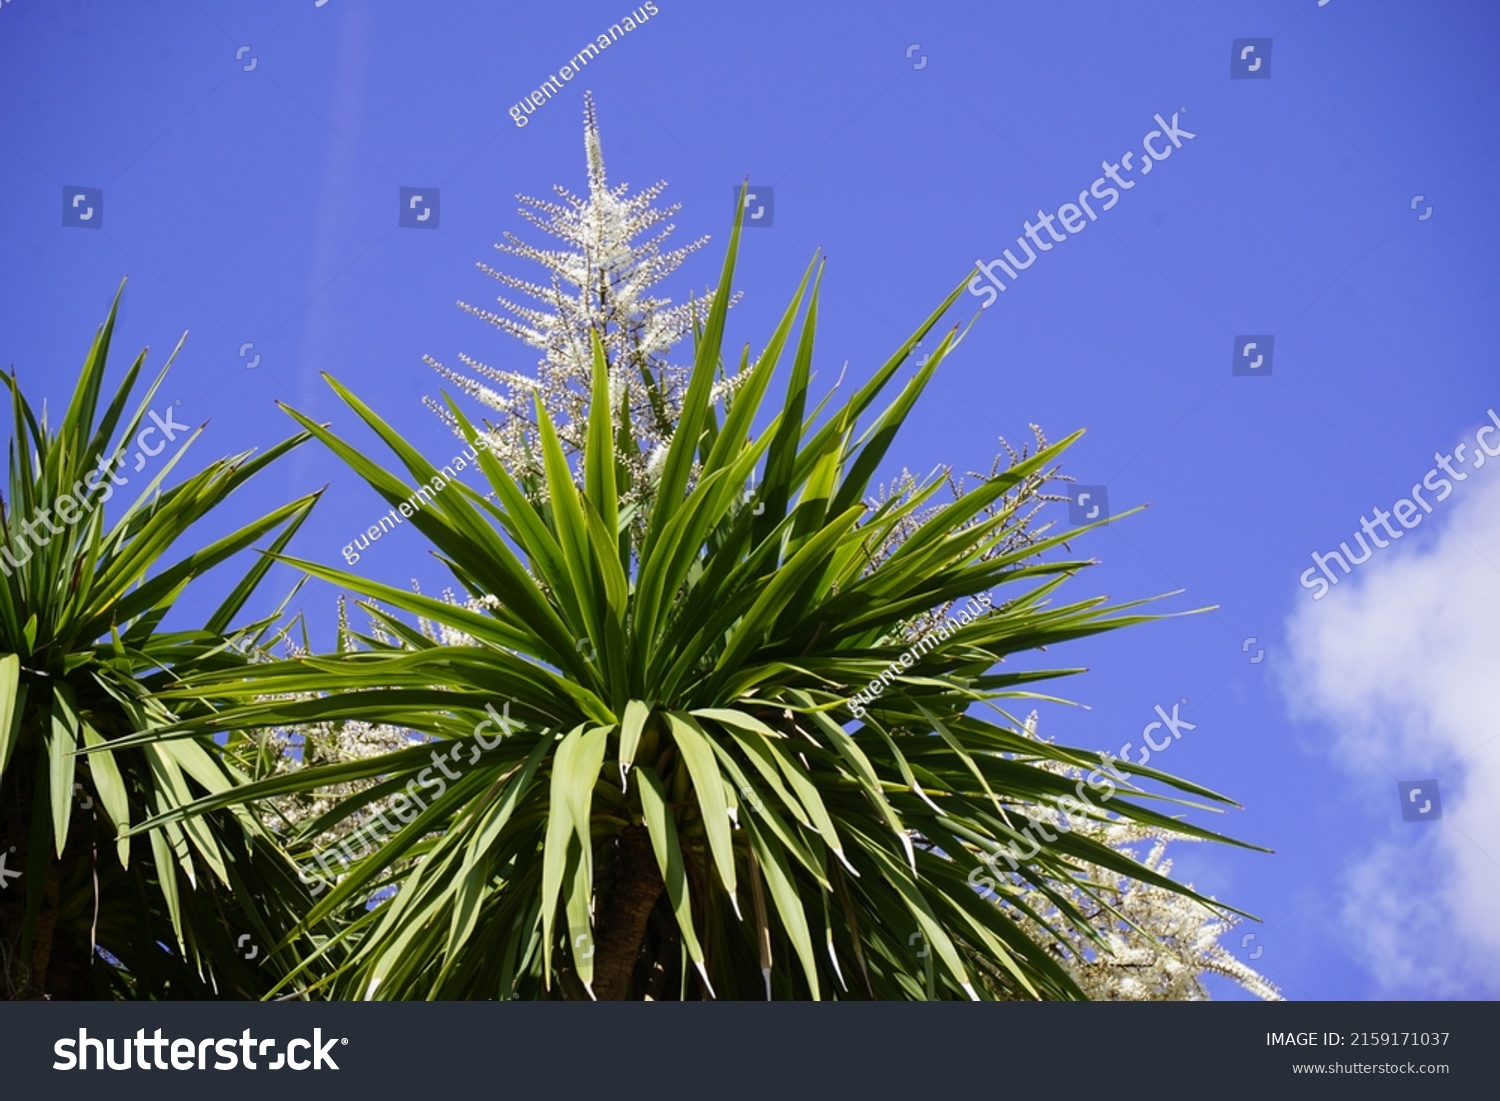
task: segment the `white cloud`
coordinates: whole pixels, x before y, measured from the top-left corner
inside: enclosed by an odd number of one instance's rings
[[[1288,695],[1292,712],[1327,734],[1327,746],[1371,792],[1376,812],[1388,816],[1392,828],[1338,880],[1338,906],[1351,949],[1388,993],[1416,997],[1500,995],[1500,802],[1500,469],[1474,470],[1427,522],[1442,521],[1442,531],[1422,547],[1394,544],[1341,582],[1320,601],[1305,598],[1287,627],[1295,672]],[[1396,781],[1440,778],[1443,816],[1439,823],[1401,823]]]

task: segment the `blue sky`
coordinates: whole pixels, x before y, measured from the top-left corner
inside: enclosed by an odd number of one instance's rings
[[[1318,0],[710,5],[657,0],[658,15],[607,50],[518,128],[507,112],[631,5],[291,0],[134,5],[12,0],[0,7],[0,356],[33,395],[64,396],[120,278],[129,277],[114,369],[147,343],[157,364],[186,328],[190,340],[161,394],[179,420],[208,424],[202,458],[268,444],[293,428],[275,400],[352,429],[319,371],[348,383],[435,459],[455,445],[419,401],[439,388],[422,355],[530,367],[534,355],[453,306],[493,293],[474,265],[506,229],[536,239],[513,196],[584,187],[580,100],[594,91],[611,181],[669,181],[680,241],[714,235],[664,290],[678,301],[715,280],[738,180],[774,189],[774,222],[745,231],[730,342],[761,345],[815,248],[829,255],[818,348],[822,379],[865,377],[978,260],[997,258],[1040,210],[1057,211],[1174,112],[1193,135],[1081,232],[1043,253],[984,314],[909,421],[895,467],[987,469],[999,442],[1089,429],[1065,466],[1083,484],[1106,486],[1112,509],[1152,505],[1079,544],[1102,561],[1076,587],[1125,599],[1185,589],[1163,607],[1219,610],[1081,643],[1059,656],[1092,669],[1065,689],[1088,709],[1044,708],[1042,734],[1114,752],[1174,702],[1196,727],[1153,762],[1234,796],[1246,808],[1212,824],[1276,854],[1182,846],[1175,867],[1201,889],[1265,918],[1227,941],[1293,998],[1495,997],[1500,946],[1486,916],[1500,900],[1500,819],[1495,818],[1495,621],[1500,500],[1486,468],[1319,602],[1297,582],[1314,552],[1335,549],[1376,505],[1388,509],[1499,406],[1492,320],[1500,279],[1500,210],[1487,189],[1500,167],[1493,5]],[[327,563],[385,507],[326,452],[308,445],[237,500],[227,523],[329,482],[296,548]],[[381,581],[440,589],[444,577],[409,527],[370,549],[358,567]],[[1442,819],[1404,822],[1397,782],[1438,779]],[[436,230],[398,227],[401,187],[440,193]],[[61,225],[66,188],[102,188],[99,229]],[[1232,375],[1243,335],[1275,336],[1269,377]],[[1235,39],[1269,39],[1268,78],[1231,79]],[[332,590],[310,586],[300,603],[317,624],[330,620]]]

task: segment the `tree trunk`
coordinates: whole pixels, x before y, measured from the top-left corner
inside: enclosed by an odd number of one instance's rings
[[[664,887],[648,831],[644,826],[628,826],[620,834],[613,881],[600,919],[593,988],[597,1000],[623,1000],[629,997],[633,972],[643,944],[650,914]]]
[[[44,862],[37,866],[25,864],[35,791],[22,780],[35,774],[36,755],[16,753],[7,772],[8,781],[0,795],[0,837],[15,841],[0,848],[9,859],[8,872],[23,872],[22,879],[8,879],[0,896],[0,1000],[85,1000],[97,998],[91,968],[93,946],[84,930],[68,920],[68,886],[89,874],[86,839],[79,836],[87,828],[83,814],[74,813],[68,843],[61,858],[53,856],[49,822]],[[27,891],[39,879],[43,898],[36,919],[29,957],[21,955]]]

